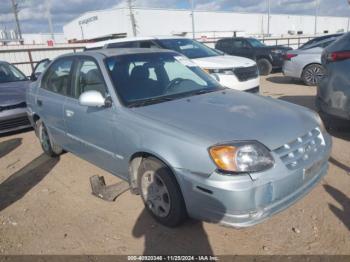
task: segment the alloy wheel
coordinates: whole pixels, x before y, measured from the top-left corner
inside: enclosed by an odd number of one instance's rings
[[[160,176],[156,172],[152,171],[146,171],[143,175],[141,181],[141,188],[143,197],[147,206],[155,216],[161,217],[165,217],[169,214],[171,205],[170,197],[169,192],[164,182]]]

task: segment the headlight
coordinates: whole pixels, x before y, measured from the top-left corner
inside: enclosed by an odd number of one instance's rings
[[[274,160],[270,152],[266,147],[261,144],[257,142],[242,142],[240,143],[236,143],[225,145],[220,145],[209,148],[209,152],[214,162],[217,166],[219,170],[226,172],[242,173],[243,172],[259,172],[264,171],[271,168],[274,164]]]

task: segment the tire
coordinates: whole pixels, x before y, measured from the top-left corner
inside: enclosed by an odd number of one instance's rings
[[[176,227],[182,224],[187,218],[187,213],[183,197],[178,184],[171,170],[163,163],[155,158],[151,157],[143,160],[138,173],[138,185],[141,196],[147,210],[151,214],[153,218],[161,224],[168,227]]]
[[[301,78],[304,83],[309,86],[313,86],[318,85],[318,84],[325,72],[324,68],[321,65],[317,64],[313,64],[306,66],[303,71]]]
[[[63,151],[61,147],[54,143],[47,130],[42,120],[39,119],[36,123],[35,130],[36,133],[38,137],[42,148],[45,154],[51,157],[58,157]]]
[[[261,75],[265,76],[270,74],[272,70],[272,65],[269,60],[265,59],[266,58],[262,58],[257,60],[257,64],[259,71],[260,75]]]

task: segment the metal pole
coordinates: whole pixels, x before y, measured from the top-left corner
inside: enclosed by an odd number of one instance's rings
[[[80,24],[81,32],[82,40],[85,40],[83,28],[83,26],[84,25]]]
[[[270,12],[271,14],[270,5],[270,0],[267,0],[267,10],[268,14],[267,29],[267,35],[269,38],[270,34]]]
[[[319,0],[315,0],[315,20],[314,31],[314,35],[317,35],[317,26],[318,14],[319,4]]]
[[[191,10],[192,26],[192,35],[194,40],[195,38],[195,23],[194,12],[194,8],[195,4],[194,1],[196,0],[191,0]]]
[[[133,33],[134,38],[136,36],[137,36],[136,22],[133,11],[133,5],[132,1],[134,0],[128,0],[129,13],[131,21]]]
[[[12,4],[13,11],[15,18],[17,30],[17,32],[19,36],[20,43],[23,44],[22,34],[19,21],[18,14],[19,10],[18,9],[18,2],[17,4],[16,0],[11,0]]]
[[[45,3],[47,3],[47,15],[49,27],[50,33],[51,35],[51,39],[54,40],[55,40],[55,36],[54,35],[52,22],[51,9],[51,0],[49,0]]]

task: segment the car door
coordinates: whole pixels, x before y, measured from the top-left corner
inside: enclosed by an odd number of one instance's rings
[[[34,68],[34,69],[30,77],[31,80],[33,81],[37,80],[37,79],[45,70],[50,63],[52,61],[49,59],[44,59],[40,61],[39,61]]]
[[[89,57],[78,57],[76,61],[72,78],[72,90],[71,97],[67,98],[64,107],[64,117],[67,130],[67,135],[70,140],[69,150],[83,158],[115,174],[117,162],[117,156],[115,153],[115,143],[113,133],[114,129],[115,109],[113,106],[107,107],[94,107],[84,106],[79,104],[79,98],[82,93],[89,91],[99,91],[105,98],[109,97],[106,85],[100,69],[96,61]]]
[[[233,39],[232,44],[233,48],[232,49],[232,53],[233,55],[245,57],[250,58],[253,56],[252,51],[252,49],[249,43],[244,39]]]
[[[233,47],[232,38],[226,38],[228,39],[224,39],[220,40],[216,46],[216,50],[217,49],[223,52],[228,54],[233,55]]]
[[[63,58],[55,61],[46,72],[43,77],[37,92],[35,100],[37,112],[43,121],[49,132],[57,144],[64,146],[66,142],[65,133],[66,129],[63,116],[63,108],[65,100],[70,91],[70,76],[73,66],[73,58]]]

